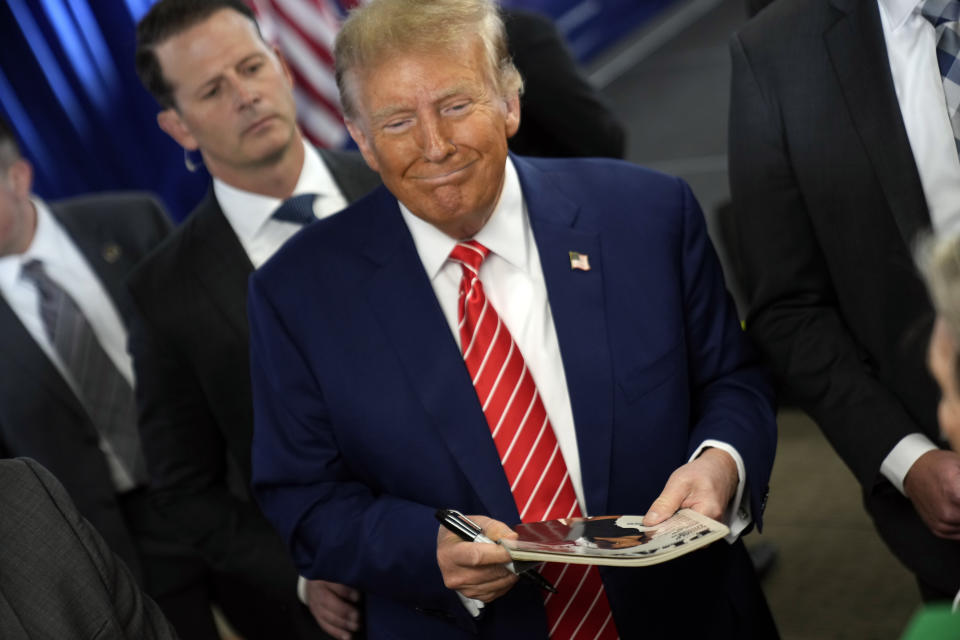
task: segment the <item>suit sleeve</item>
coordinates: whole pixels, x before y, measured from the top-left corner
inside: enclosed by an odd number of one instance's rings
[[[733,64],[729,136],[729,168],[737,237],[748,310],[746,324],[748,332],[767,359],[787,396],[795,401],[816,420],[838,453],[867,490],[882,477],[878,473],[884,457],[903,436],[918,430],[898,399],[881,383],[841,316],[837,295],[808,211],[806,200],[796,178],[776,95],[755,74],[750,57],[738,35],[730,42]]]
[[[689,439],[691,453],[704,442],[714,440],[731,445],[741,457],[746,475],[745,496],[749,498],[753,520],[760,528],[776,447],[776,425],[772,390],[768,374],[761,365],[758,356],[744,335],[724,283],[722,270],[708,235],[703,215],[689,187],[682,188],[683,218],[681,273],[684,304],[684,329],[688,351],[688,367],[691,383],[691,417],[693,424]]]
[[[110,550],[101,536],[79,513],[62,486],[50,472],[32,460],[24,459],[24,463],[41,486],[62,518],[59,524],[70,529],[79,542],[86,550],[90,561],[99,575],[101,583],[111,600],[117,626],[124,632],[124,637],[148,640],[175,640],[177,635],[156,604],[140,590],[126,565]],[[69,563],[60,568],[66,570],[75,565]],[[81,598],[83,594],[77,592],[74,597]],[[78,575],[74,580],[83,580]],[[80,559],[73,558],[74,563]]]
[[[385,596],[423,610],[439,611],[462,619],[466,615],[454,592],[444,587],[436,559],[437,524],[433,508],[386,494],[376,494],[362,481],[360,469],[351,469],[340,454],[332,421],[323,393],[298,341],[286,327],[285,316],[270,296],[271,287],[256,274],[251,279],[248,305],[251,331],[251,360],[255,421],[253,453],[254,489],[264,512],[283,535],[303,576],[350,584],[366,592]],[[419,461],[410,460],[412,473]]]
[[[130,284],[140,310],[131,324],[130,347],[134,360],[141,438],[150,473],[153,498],[158,509],[169,522],[173,536],[200,551],[206,561],[218,571],[236,576],[270,594],[281,594],[291,597],[295,594],[297,576],[280,539],[253,502],[239,498],[227,484],[231,471],[227,443],[209,406],[202,382],[174,339],[159,326],[158,318],[163,318],[168,312],[153,305],[156,297],[142,291],[140,284]]]

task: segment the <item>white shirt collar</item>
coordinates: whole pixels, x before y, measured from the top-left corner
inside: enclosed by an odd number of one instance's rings
[[[283,200],[236,188],[214,177],[213,184],[214,193],[221,208],[241,242],[253,240]],[[304,141],[304,163],[296,185],[291,195],[298,195],[302,193],[339,194],[339,190],[329,170],[313,146]]]
[[[894,31],[903,25],[914,10],[918,10],[924,0],[878,0],[881,10],[886,13],[891,31]]]
[[[524,202],[519,179],[510,157],[506,159],[504,183],[498,202],[492,215],[480,232],[473,238],[519,269],[526,270],[528,263],[528,245],[529,225],[526,220]],[[401,213],[411,234],[428,276],[432,280],[439,274],[457,241],[427,222],[413,214],[403,203],[399,203]]]
[[[36,259],[49,266],[58,264],[60,257],[64,255],[62,242],[69,242],[64,237],[65,233],[45,203],[36,196],[30,196],[36,212],[36,228],[30,245],[25,252],[0,258],[0,278],[5,288],[15,284],[20,275],[22,265],[32,260]]]

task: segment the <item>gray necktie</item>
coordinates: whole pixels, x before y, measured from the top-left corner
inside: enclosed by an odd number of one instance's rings
[[[273,212],[272,217],[278,220],[304,225],[317,220],[313,210],[313,204],[317,195],[312,193],[306,193],[291,197],[286,200]]]
[[[936,54],[943,85],[948,115],[950,119],[958,152],[960,154],[960,24],[960,0],[927,0],[921,4],[921,15],[934,26],[937,40]]]
[[[72,297],[58,284],[50,278],[39,260],[32,260],[22,267],[23,276],[35,284],[40,294],[39,310],[46,333],[67,370],[71,373],[82,403],[102,439],[106,441],[136,484],[146,484],[147,475],[138,432],[135,400],[132,388],[114,364],[100,343],[88,321]]]

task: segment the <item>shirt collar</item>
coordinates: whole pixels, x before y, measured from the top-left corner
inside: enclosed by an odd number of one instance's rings
[[[888,19],[891,31],[894,31],[903,25],[914,10],[918,10],[924,0],[878,0],[878,4],[885,13]]]
[[[236,188],[214,177],[213,186],[214,192],[224,214],[239,237],[249,240],[256,236],[282,202],[280,199]],[[298,195],[304,193],[315,193],[321,196],[325,194],[338,194],[339,190],[329,170],[314,147],[303,140],[305,153],[303,166],[296,185],[291,195]]]
[[[30,197],[36,213],[36,229],[30,245],[27,250],[20,254],[11,255],[0,258],[0,279],[5,287],[13,286],[20,276],[22,265],[34,259],[39,260],[47,266],[54,265],[60,262],[60,256],[64,255],[63,247],[64,237],[64,232],[48,207],[42,200],[35,196]]]
[[[474,239],[516,267],[525,270],[527,265],[529,226],[525,213],[525,206],[518,176],[509,156],[506,161],[504,183],[498,202],[490,218]],[[404,220],[412,236],[417,250],[429,278],[433,280],[444,266],[457,241],[427,222],[416,216],[401,202],[399,206]]]

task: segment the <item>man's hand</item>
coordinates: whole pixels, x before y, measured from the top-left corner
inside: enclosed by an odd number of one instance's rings
[[[506,569],[505,565],[511,561],[508,552],[501,546],[488,543],[476,543],[464,541],[441,525],[438,532],[437,559],[446,587],[457,591],[464,596],[488,603],[505,594],[517,581],[517,576]],[[482,516],[467,516],[481,527],[485,535],[493,541],[498,541],[501,537],[515,538],[516,534],[504,523]]]
[[[360,592],[346,585],[318,580],[308,580],[306,584],[306,594],[307,604],[313,616],[321,628],[333,637],[342,640],[351,640],[353,633],[359,629],[359,612],[356,605],[360,599]]]
[[[960,455],[951,451],[939,450],[932,450],[921,455],[910,468],[904,479],[904,490],[927,527],[938,537],[960,540]]]
[[[681,508],[690,508],[704,515],[717,520],[721,519],[737,488],[739,479],[736,463],[728,453],[718,448],[707,448],[697,458],[681,466],[672,473],[659,497],[655,500],[644,517],[644,526],[656,525],[672,515]]]

